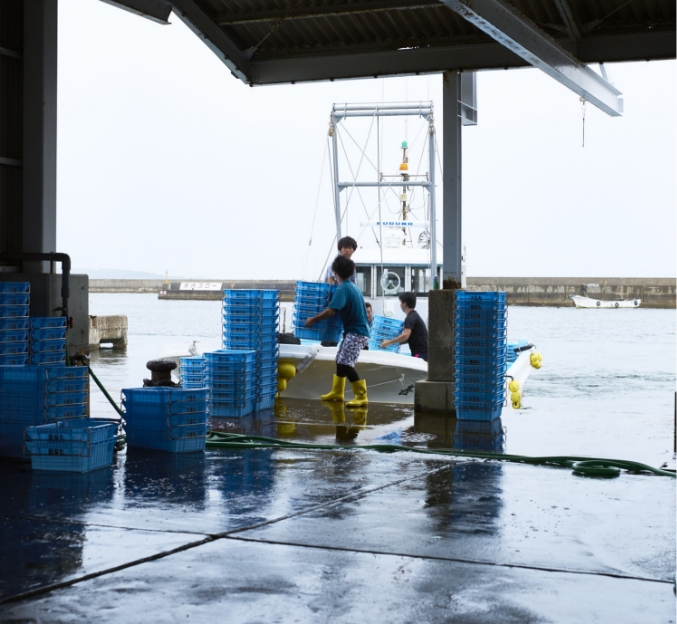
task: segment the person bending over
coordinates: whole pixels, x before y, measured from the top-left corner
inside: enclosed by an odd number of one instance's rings
[[[354,262],[339,254],[332,263],[332,269],[339,284],[327,308],[319,314],[306,320],[305,327],[311,327],[316,323],[339,313],[344,327],[343,339],[338,349],[336,359],[336,373],[333,378],[332,390],[327,394],[320,396],[323,401],[343,401],[345,388],[346,378],[350,381],[355,399],[346,403],[347,407],[360,407],[368,404],[366,380],[360,379],[355,369],[355,365],[364,346],[368,344],[370,333],[364,300],[360,290],[349,280],[355,269]]]
[[[357,248],[357,242],[350,236],[342,237],[338,242],[337,247],[340,255],[344,256],[345,258],[350,259]],[[325,278],[326,283],[330,284],[334,284],[338,283],[336,279],[333,263],[332,265],[328,267]],[[356,275],[354,267],[349,279],[354,283],[356,282]]]
[[[402,334],[394,339],[382,341],[381,348],[386,348],[392,344],[401,343],[408,343],[413,356],[428,361],[428,334],[426,326],[423,320],[415,310],[416,304],[416,296],[410,292],[406,292],[399,295],[401,309],[406,315]]]

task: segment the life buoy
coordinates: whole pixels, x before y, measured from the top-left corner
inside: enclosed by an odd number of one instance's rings
[[[389,295],[397,293],[401,282],[399,275],[397,273],[389,271],[385,271],[381,279],[381,285],[383,289],[384,293]]]
[[[599,301],[597,301],[596,304],[598,307],[601,306],[601,302]]]
[[[617,301],[615,304],[616,309],[617,308],[619,307],[619,303]]]

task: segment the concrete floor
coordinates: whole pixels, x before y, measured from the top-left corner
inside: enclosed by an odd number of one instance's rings
[[[33,472],[27,464],[0,463],[0,621],[5,622],[318,622],[675,622],[675,481],[668,478],[627,473],[613,480],[576,477],[567,469],[367,451],[217,451],[179,456],[130,449],[117,457],[114,467],[78,476]],[[354,421],[351,411],[289,401],[271,413],[234,422],[220,421],[217,427],[299,440],[367,442],[385,435],[398,442],[520,452],[520,426],[506,418],[510,449],[502,427],[470,431],[433,419],[415,419],[409,410],[375,406]]]

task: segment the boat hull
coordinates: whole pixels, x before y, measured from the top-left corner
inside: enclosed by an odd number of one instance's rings
[[[602,308],[607,309],[630,308],[638,308],[641,304],[641,300],[639,299],[615,301],[607,301],[576,295],[574,295],[570,297],[577,308]]]
[[[355,368],[360,377],[366,380],[370,403],[414,404],[414,384],[427,378],[427,362],[418,358],[389,352],[364,350],[361,354]],[[286,389],[280,393],[280,397],[311,400],[317,400],[331,389],[333,376],[336,371],[336,347],[324,347],[300,345],[280,345],[279,363],[288,362],[298,367],[314,349],[317,353],[307,368],[288,381]],[[346,384],[345,400],[353,399],[353,395],[350,384]]]

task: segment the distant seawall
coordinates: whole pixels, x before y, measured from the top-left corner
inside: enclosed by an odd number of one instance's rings
[[[569,296],[585,294],[590,297],[607,300],[630,299],[642,299],[642,307],[675,309],[676,305],[676,280],[672,278],[597,278],[593,277],[557,278],[468,277],[467,288],[474,290],[497,290],[507,292],[509,305],[536,306],[574,306]],[[214,279],[186,280],[186,282],[221,283],[220,290],[179,290],[180,282],[174,280],[168,284],[163,280],[105,279],[90,279],[89,284],[90,293],[159,293],[160,299],[193,299],[218,300],[222,298],[221,290],[228,288],[239,289],[280,289],[282,301],[292,301],[295,283],[291,280],[230,280]]]

